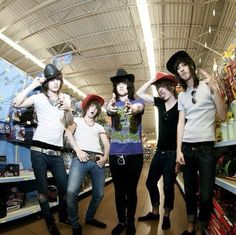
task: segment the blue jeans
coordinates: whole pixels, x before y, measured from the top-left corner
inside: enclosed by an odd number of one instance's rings
[[[90,160],[86,162],[81,162],[76,157],[72,162],[70,169],[68,185],[67,192],[67,201],[69,218],[73,228],[78,228],[79,224],[78,219],[78,197],[82,183],[85,177],[85,176],[89,175],[92,183],[92,196],[86,215],[86,220],[91,220],[93,219],[97,209],[104,196],[105,176],[105,168],[99,168],[96,162]]]
[[[191,146],[183,144],[183,152],[185,160],[185,165],[182,167],[184,179],[185,197],[187,213],[188,218],[188,222],[192,222],[195,223],[197,219],[198,199],[196,195],[198,191],[200,192],[199,203],[199,207],[198,222],[200,227],[202,228],[206,227],[209,220],[212,209],[213,189],[215,180],[216,158],[214,154],[214,146],[203,145],[197,146]]]
[[[176,161],[176,151],[163,151],[157,150],[153,158],[150,166],[148,175],[146,183],[147,189],[148,189],[152,205],[155,206],[159,206],[160,204],[160,195],[157,183],[159,180],[162,175],[163,177],[163,186],[165,199],[164,200],[164,208],[172,210],[173,209],[174,201],[174,185],[176,181],[175,167]]]
[[[64,162],[63,158],[59,156],[49,155],[36,151],[31,150],[31,156],[32,166],[34,173],[36,181],[36,185],[37,189],[39,195],[43,195],[47,196],[48,192],[48,188],[47,171],[49,170],[52,174],[55,180],[56,185],[58,190],[59,204],[59,219],[62,220],[67,219],[66,195],[67,183],[67,174],[65,169]],[[47,199],[43,200],[39,200],[41,211],[46,221],[47,225],[49,225],[55,221],[52,214],[50,211],[49,203]]]

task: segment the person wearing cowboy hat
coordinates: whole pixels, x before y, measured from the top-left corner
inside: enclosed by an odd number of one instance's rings
[[[113,228],[112,233],[114,235],[120,235],[126,228],[126,235],[132,235],[136,233],[135,222],[135,214],[137,203],[137,187],[143,164],[143,152],[141,135],[142,127],[141,123],[144,110],[144,101],[140,99],[135,99],[134,96],[135,91],[134,84],[135,78],[133,74],[129,74],[122,68],[117,70],[116,75],[110,78],[113,85],[113,94],[111,99],[107,106],[107,112],[112,121],[110,142],[111,144],[109,162],[115,190],[115,197],[116,209],[119,223]]]
[[[216,160],[214,154],[215,128],[215,118],[217,113],[220,119],[225,120],[227,110],[218,85],[216,79],[202,69],[199,69],[207,79],[200,81],[196,72],[196,66],[193,60],[186,51],[178,51],[167,61],[167,69],[178,78],[183,90],[178,97],[178,102],[179,118],[177,130],[177,155],[176,162],[182,165],[185,193],[185,198],[188,222],[188,229],[181,234],[184,235],[204,234],[204,230],[207,226],[212,209],[213,190],[215,179]],[[199,186],[200,195],[199,202],[199,211],[198,208],[198,202],[196,194]]]
[[[85,220],[87,224],[101,228],[106,228],[106,224],[94,218],[97,209],[104,196],[105,176],[105,170],[104,166],[108,159],[110,144],[104,127],[96,122],[96,118],[100,115],[102,107],[104,103],[104,99],[101,97],[93,94],[89,94],[83,100],[81,106],[83,113],[83,117],[74,117],[74,123],[67,128],[65,135],[74,151],[74,157],[70,169],[67,192],[67,200],[69,217],[72,227],[73,235],[82,235],[82,228],[78,220],[78,195],[85,176],[89,175],[92,183],[92,197],[87,211]],[[104,148],[103,150],[99,140],[101,139]]]
[[[164,216],[162,224],[162,229],[164,230],[169,229],[171,225],[169,217],[170,213],[174,206],[174,186],[176,178],[175,167],[176,161],[176,138],[178,118],[177,99],[177,93],[175,88],[178,83],[173,75],[162,72],[158,72],[155,78],[151,79],[139,88],[136,94],[149,104],[154,105],[158,108],[158,115],[159,127],[157,149],[152,159],[146,183],[147,188],[150,196],[152,207],[152,211],[137,220],[142,221],[159,220],[160,193],[157,184],[162,175],[163,177],[163,186],[165,199],[164,200]],[[152,85],[156,86],[158,97],[154,97],[148,94],[148,89]]]
[[[67,180],[67,174],[64,166],[64,162],[61,156],[61,150],[63,146],[63,137],[65,125],[73,123],[73,117],[71,111],[71,103],[70,98],[68,95],[61,93],[61,89],[63,82],[62,73],[58,70],[56,66],[52,64],[47,64],[44,70],[44,77],[36,77],[33,82],[14,98],[13,103],[13,107],[20,107],[24,108],[34,106],[38,121],[38,125],[34,133],[31,149],[31,158],[33,171],[35,176],[38,194],[38,199],[42,214],[46,222],[50,234],[59,235],[60,233],[57,227],[49,206],[49,202],[47,196],[48,192],[47,171],[50,170],[55,180],[58,189],[59,201],[59,221],[63,223],[68,223],[67,214],[66,198]],[[40,87],[43,92],[29,96],[28,96],[33,89]]]

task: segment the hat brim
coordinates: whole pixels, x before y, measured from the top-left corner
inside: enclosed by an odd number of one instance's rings
[[[135,80],[135,78],[133,74],[125,74],[127,75],[117,76],[111,77],[110,79],[112,83],[118,83],[123,81],[128,78],[133,84]]]
[[[176,64],[178,61],[178,64],[182,62],[185,59],[190,59],[192,62],[196,70],[196,66],[193,60],[186,51],[179,51],[175,53],[175,54],[171,56],[166,65],[168,71],[174,74],[176,74],[177,70],[176,72],[176,66],[179,66]]]
[[[58,70],[57,73],[54,74],[50,76],[49,76],[44,77],[48,80],[47,81],[52,79],[61,74],[62,74],[60,70]]]
[[[172,76],[166,76],[164,77],[159,79],[151,83],[152,85],[156,85],[163,81],[169,81],[175,85],[175,87],[178,83],[177,80],[172,78]]]
[[[89,101],[93,100],[98,102],[101,106],[103,106],[105,101],[104,100],[102,97],[95,95],[87,95],[83,100],[81,106],[83,110],[84,110],[87,105]]]

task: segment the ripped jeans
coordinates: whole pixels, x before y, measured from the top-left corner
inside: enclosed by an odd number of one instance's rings
[[[67,219],[66,193],[67,187],[67,174],[65,169],[63,157],[59,156],[47,155],[43,153],[36,151],[31,150],[31,156],[32,166],[34,173],[36,181],[36,185],[39,197],[39,202],[42,214],[48,226],[53,223],[54,223],[54,219],[52,214],[50,210],[49,203],[47,198],[48,190],[47,171],[51,172],[55,180],[56,185],[58,190],[59,204],[59,211],[58,209],[59,216],[59,220],[63,220]]]

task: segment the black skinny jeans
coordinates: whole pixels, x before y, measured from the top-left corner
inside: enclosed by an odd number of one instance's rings
[[[114,186],[115,190],[115,197],[116,207],[119,223],[133,223],[135,219],[135,215],[137,203],[137,187],[140,176],[142,170],[143,162],[143,154],[139,155],[130,155],[124,156],[125,161],[125,165],[119,165],[117,161],[119,157],[115,155],[110,155],[110,168]]]

